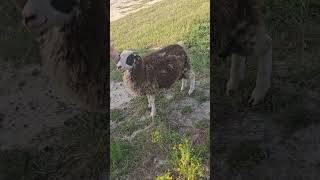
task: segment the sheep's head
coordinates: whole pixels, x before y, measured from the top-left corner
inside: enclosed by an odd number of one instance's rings
[[[232,31],[226,44],[222,49],[219,55],[221,58],[225,58],[233,53],[237,54],[241,56],[248,56],[252,54],[253,53],[256,42],[257,34],[257,26],[250,24],[245,23],[247,22],[243,22],[238,24],[236,28]]]
[[[76,14],[76,10],[79,5],[79,0],[15,0],[16,5],[21,9],[22,13],[23,23],[31,30],[41,32],[49,28],[58,27],[70,23],[72,19]]]
[[[130,70],[136,65],[140,64],[142,61],[141,57],[133,52],[134,51],[129,51],[125,50],[121,53],[120,58],[120,59],[117,64],[117,69],[122,70]]]
[[[236,53],[240,55],[247,56],[251,54],[254,50],[255,43],[256,39],[256,26],[252,25],[242,24],[240,24],[235,32],[233,32],[234,41],[234,45],[233,49],[234,53]]]

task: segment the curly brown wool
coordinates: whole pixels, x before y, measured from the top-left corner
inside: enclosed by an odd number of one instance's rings
[[[117,65],[119,67],[125,66],[128,57],[135,57],[134,62],[131,68],[127,69],[123,76],[123,80],[126,85],[136,94],[142,96],[147,96],[148,100],[148,105],[151,109],[151,116],[154,117],[156,113],[155,104],[155,94],[161,89],[165,88],[165,89],[169,88],[178,80],[182,79],[182,83],[181,90],[185,88],[186,81],[190,79],[190,84],[189,95],[194,91],[195,87],[195,77],[194,73],[190,64],[190,60],[183,46],[178,44],[170,45],[162,49],[152,53],[144,57],[143,60],[138,56],[132,56],[132,52],[126,52],[121,59]]]

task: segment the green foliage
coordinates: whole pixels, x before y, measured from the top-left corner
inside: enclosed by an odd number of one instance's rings
[[[209,67],[210,63],[210,23],[208,19],[207,21],[199,22],[194,24],[189,30],[190,30],[183,38],[185,43],[187,47],[188,54],[190,55],[191,63],[195,72],[198,76],[207,75],[210,71]],[[113,62],[110,62],[110,71],[111,79],[114,80],[121,81],[122,79],[121,73],[116,69],[116,67]],[[136,50],[141,54],[145,54],[149,52],[149,53],[153,50],[147,50],[144,49],[140,50]]]
[[[181,110],[182,115],[183,114],[189,114],[193,112],[191,111],[193,111],[191,106],[187,106],[185,107]]]
[[[125,114],[120,110],[113,110],[112,112],[111,110],[110,117],[110,118],[112,121],[119,122],[125,119]]]
[[[157,47],[163,47],[167,45],[176,43],[181,40],[188,46],[187,50],[191,56],[191,63],[196,73],[207,74],[211,71],[209,71],[210,32],[209,7],[210,1],[204,0],[182,1],[184,0],[170,1],[164,0],[158,4],[143,10],[111,23],[111,37],[114,47],[120,52],[124,49],[134,49],[143,55],[152,51],[150,48]],[[111,61],[110,72],[110,77],[114,80],[121,81],[121,76],[120,72],[116,70],[115,66]]]
[[[161,143],[162,139],[162,137],[159,131],[154,131],[152,134],[152,142],[156,144],[157,144]]]
[[[205,20],[209,20],[210,10],[209,12],[210,0],[196,0],[190,1],[180,0],[172,1],[164,0],[156,5],[139,11],[117,21],[111,23],[111,39],[117,49],[121,51],[124,49],[146,49],[152,47],[161,47],[178,42],[187,34],[197,22],[201,22]]]
[[[134,159],[136,154],[135,153],[135,147],[128,142],[124,140],[116,139],[117,140],[113,140],[110,145],[110,150],[111,170],[111,177],[116,177],[121,173],[125,173],[122,171],[127,169],[126,165],[127,166],[129,166],[126,162],[135,160]]]
[[[169,131],[167,131],[163,129],[159,130],[156,130],[152,132],[152,136],[151,139],[153,143],[159,145],[159,147],[163,150],[167,151],[167,149],[170,149],[173,144],[179,143],[181,142],[181,138],[180,135],[175,132]]]
[[[210,30],[209,26],[210,4],[210,0],[180,0],[174,1],[164,0],[151,7],[144,9],[111,23],[111,38],[113,46],[120,52],[124,49],[131,49],[137,51],[142,56],[151,52],[157,48],[183,41],[191,58],[191,63],[196,74],[196,78],[199,83],[204,83],[208,84],[209,64]],[[172,101],[184,97],[187,91],[184,94],[180,92],[180,83],[176,83],[170,90],[173,94],[171,99],[164,95],[163,91],[159,92],[156,96],[157,117],[152,121],[157,128],[149,133],[141,133],[134,138],[128,147],[133,149],[142,148],[144,150],[136,151],[135,158],[119,158],[119,165],[113,167],[111,171],[112,177],[118,178],[127,175],[126,172],[136,172],[137,167],[143,167],[145,163],[150,161],[144,154],[157,153],[157,157],[168,157],[173,151],[172,147],[177,144],[183,144],[183,138],[176,130],[169,127],[168,111],[167,109]],[[129,109],[125,110],[131,115],[126,114],[126,123],[121,124],[112,135],[115,136],[131,135],[133,131],[148,123],[151,119],[147,118],[143,120],[145,122],[138,122],[142,117],[149,113],[146,109],[148,100],[144,97],[137,97],[132,100]],[[121,74],[116,70],[115,65],[111,62],[110,72],[111,79],[121,81]],[[169,179],[177,176],[172,171],[168,171],[162,176],[156,179]],[[197,157],[201,164],[200,155],[206,150],[204,149],[192,151],[191,157]],[[112,115],[115,119],[121,119],[121,114],[115,111]],[[156,169],[161,171],[166,169],[168,165],[166,164]],[[197,169],[197,166],[192,166],[190,161],[189,166],[190,171]],[[199,92],[199,99],[205,99],[203,94]],[[186,114],[190,113],[190,107],[185,109]],[[120,163],[126,163],[126,165],[121,167]],[[197,165],[196,161],[193,160],[194,165]],[[203,156],[203,160],[208,156]],[[176,150],[181,154],[180,150]],[[200,77],[207,77],[202,79]],[[120,145],[118,149],[122,148]],[[134,110],[130,108],[132,106]]]
[[[170,172],[166,172],[165,174],[161,176],[158,176],[157,175],[156,180],[173,180],[173,178]]]
[[[198,75],[199,73],[204,74],[209,74],[210,70],[209,71],[210,59],[210,24],[209,20],[205,20],[207,21],[200,22],[196,24],[191,28],[190,32],[186,35],[184,39],[186,39],[186,43],[188,46],[188,51],[191,56],[191,60],[193,67],[194,70]]]
[[[172,172],[168,171],[165,175],[161,176],[159,176],[155,179],[171,179],[175,176],[175,179],[181,179],[194,180],[204,176],[204,170],[201,163],[201,158],[195,155],[194,150],[191,143],[190,142],[187,138],[184,138],[182,143],[174,145],[170,154],[171,160],[170,158],[170,162],[173,168]]]

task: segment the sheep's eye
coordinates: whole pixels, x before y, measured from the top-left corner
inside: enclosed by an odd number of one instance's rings
[[[126,64],[132,66],[134,62],[135,58],[136,57],[132,54],[131,54],[127,57]]]
[[[57,10],[63,13],[70,13],[73,9],[76,3],[75,0],[52,0],[51,3],[52,6]]]

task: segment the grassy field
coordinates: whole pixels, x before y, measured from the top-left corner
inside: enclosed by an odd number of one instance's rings
[[[151,7],[132,14],[115,22],[111,23],[111,42],[116,49],[120,52],[125,49],[134,49],[144,54],[150,51],[151,48],[162,47],[166,45],[173,44],[182,40],[189,46],[193,65],[197,72],[205,74],[209,73],[208,68],[209,60],[209,47],[210,39],[208,34],[210,27],[209,23],[210,19],[210,14],[209,9],[210,5],[210,1],[206,0],[190,0],[186,1],[180,0],[170,2],[170,6],[166,0]],[[120,74],[114,69],[116,69],[113,63],[111,63],[111,79],[120,80]]]
[[[155,127],[150,130],[144,129],[151,123],[146,106],[146,97],[136,97],[124,108],[116,109],[111,111],[111,119],[114,123],[115,127],[111,129],[111,179],[116,178],[143,178],[153,179],[157,176],[163,175],[169,170],[177,178],[179,173],[176,171],[177,163],[176,165],[177,158],[173,158],[178,151],[173,152],[172,148],[180,143],[182,147],[184,137],[188,139],[192,139],[193,135],[198,135],[202,137],[200,142],[191,140],[192,148],[190,155],[196,161],[201,162],[200,168],[203,174],[203,178],[207,179],[209,171],[209,120],[200,117],[191,128],[185,128],[183,123],[177,123],[180,117],[172,118],[172,106],[177,105],[185,99],[187,92],[180,92],[180,83],[176,83],[169,91],[161,91],[156,98],[157,115],[155,119]],[[133,49],[139,52],[142,56],[156,48],[175,43],[182,40],[186,44],[196,76],[197,86],[194,94],[190,98],[200,104],[209,101],[209,74],[210,14],[209,10],[210,4],[210,0],[180,0],[174,1],[164,0],[149,8],[141,10],[117,21],[111,23],[111,40],[114,47],[120,52],[124,49]],[[179,109],[174,110],[181,114],[183,117],[188,116],[196,111],[192,105],[184,105]],[[110,74],[112,80],[121,81],[121,74],[116,70],[115,66],[111,64]]]

